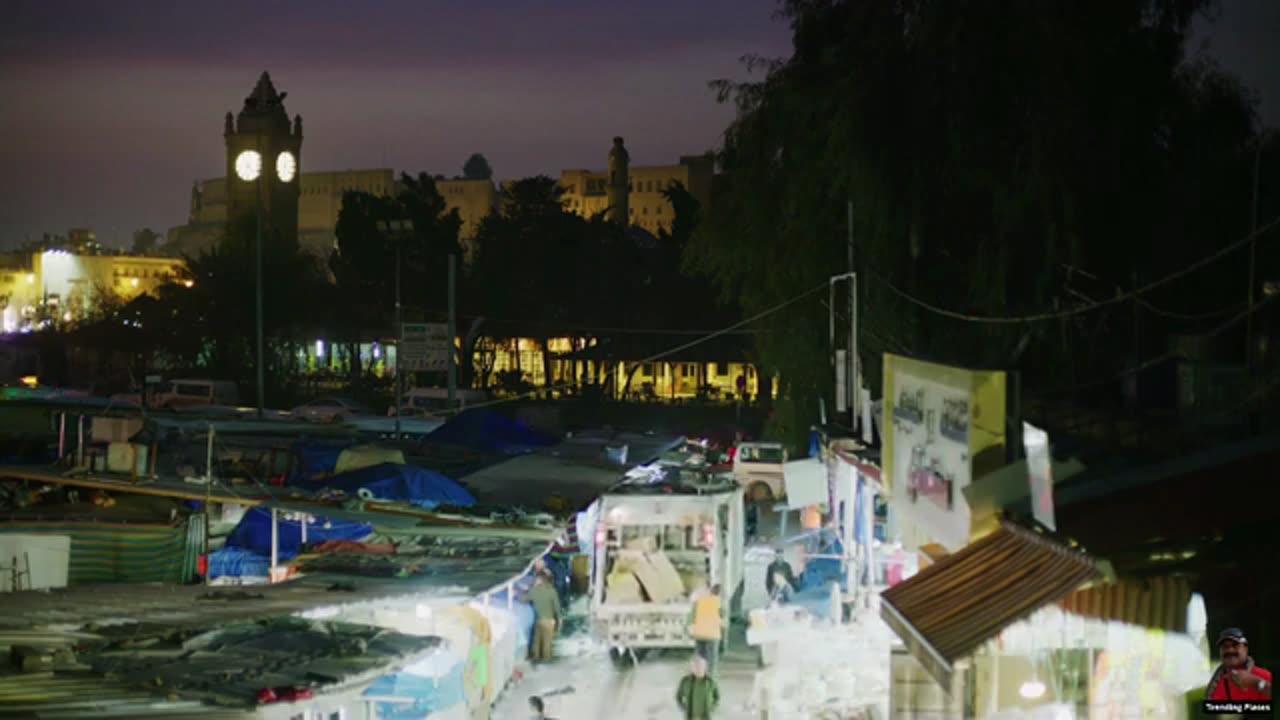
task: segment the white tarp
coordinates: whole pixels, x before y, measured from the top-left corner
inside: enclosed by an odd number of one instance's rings
[[[788,507],[792,509],[797,509],[826,503],[828,499],[827,468],[821,460],[816,458],[806,458],[806,459],[788,462],[783,465],[784,477],[784,485]]]

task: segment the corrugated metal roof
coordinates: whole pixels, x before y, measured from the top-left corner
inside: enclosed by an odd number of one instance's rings
[[[0,675],[0,715],[8,717],[24,717],[44,719],[77,718],[146,718],[152,719],[197,717],[207,719],[246,720],[255,716],[246,710],[213,707],[191,700],[173,700],[144,690],[126,687],[118,681],[107,679],[87,671]]]
[[[1139,580],[1131,580],[1103,584],[1076,591],[1057,603],[1065,610],[1083,616],[1127,623],[1174,632],[1186,632],[1187,610],[1192,591],[1189,579],[1179,576],[1160,576]]]
[[[882,616],[931,674],[945,687],[949,687],[954,662],[967,656],[1004,628],[1041,607],[1059,600],[1098,575],[1093,562],[1086,556],[1031,531],[1006,522],[998,530],[926,568],[916,576],[882,592]]]

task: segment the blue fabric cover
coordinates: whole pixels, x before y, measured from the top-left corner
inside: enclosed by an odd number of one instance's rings
[[[540,447],[549,447],[560,442],[556,437],[533,429],[523,422],[484,408],[473,408],[464,411],[449,420],[443,425],[426,436],[426,441],[463,446],[478,450],[508,454],[526,453]]]
[[[402,672],[386,674],[377,678],[362,695],[369,697],[394,697],[413,698],[412,702],[397,703],[381,702],[376,703],[376,717],[387,720],[406,718],[421,718],[465,703],[464,661],[451,651],[443,650],[432,655],[428,659],[405,668]],[[416,665],[424,674],[412,673]]]
[[[269,575],[270,558],[262,555],[236,547],[224,547],[209,554],[209,570],[210,578],[225,577],[265,577]]]
[[[226,540],[226,547],[241,548],[269,558],[271,553],[271,514],[269,509],[256,507],[247,511],[239,523]],[[316,543],[328,540],[360,540],[373,533],[372,524],[317,518],[316,522],[307,524],[307,543]],[[283,560],[293,558],[298,554],[301,543],[301,523],[296,520],[285,520],[282,516],[278,522],[278,557]]]
[[[342,491],[353,498],[362,489],[368,490],[376,499],[402,501],[428,509],[441,505],[460,507],[473,506],[476,501],[470,493],[455,481],[439,473],[419,466],[390,463],[383,463],[335,475],[312,486]]]
[[[300,443],[295,446],[299,461],[297,472],[303,479],[308,480],[320,474],[331,473],[335,470],[340,456],[344,448],[339,446],[313,445]]]

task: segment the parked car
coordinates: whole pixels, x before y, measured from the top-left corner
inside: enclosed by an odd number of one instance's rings
[[[315,422],[342,422],[354,416],[366,416],[374,414],[369,408],[346,398],[329,396],[318,398],[295,408],[291,411],[291,415],[297,419]]]
[[[162,409],[178,409],[186,407],[210,405],[237,406],[239,401],[238,389],[234,382],[229,381],[202,379],[177,379],[161,384],[150,398],[152,407]]]
[[[747,499],[752,502],[771,502],[779,500],[785,496],[784,473],[783,466],[787,460],[786,450],[780,443],[744,442],[737,446],[733,459],[733,476],[746,493]]]

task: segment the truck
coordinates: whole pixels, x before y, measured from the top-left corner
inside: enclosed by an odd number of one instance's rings
[[[782,444],[765,442],[743,442],[737,446],[733,460],[733,476],[750,501],[758,503],[766,503],[780,501],[785,495],[784,466],[787,460],[787,452]]]
[[[614,662],[620,666],[639,660],[647,652],[665,649],[692,649],[695,643],[688,630],[694,595],[716,584],[721,588],[723,636],[728,637],[730,617],[740,605],[744,571],[744,507],[742,490],[725,475],[680,468],[655,466],[655,478],[628,480],[601,496],[593,546],[590,621],[593,634],[608,646]]]

